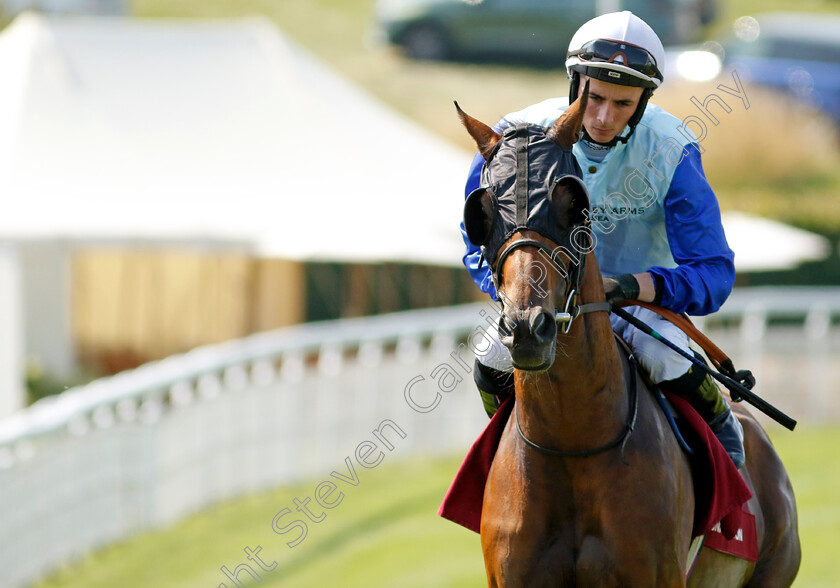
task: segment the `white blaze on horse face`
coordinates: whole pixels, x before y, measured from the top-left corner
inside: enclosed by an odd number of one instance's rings
[[[624,130],[635,111],[643,92],[642,87],[633,87],[623,86],[589,78],[588,104],[584,114],[583,124],[589,135],[596,141],[602,143],[608,143]],[[582,88],[579,93],[579,97],[586,90]]]

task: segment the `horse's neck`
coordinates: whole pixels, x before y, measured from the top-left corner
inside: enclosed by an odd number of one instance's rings
[[[589,439],[596,445],[608,440],[623,426],[626,415],[625,384],[622,364],[616,347],[608,312],[598,311],[581,315],[575,319],[569,334],[558,336],[556,358],[550,370],[544,374],[532,375],[519,373],[517,377],[517,399],[521,408],[521,416],[528,429],[540,434],[541,438],[574,439],[584,443]],[[604,301],[602,278],[594,254],[588,254],[578,304],[584,304]]]

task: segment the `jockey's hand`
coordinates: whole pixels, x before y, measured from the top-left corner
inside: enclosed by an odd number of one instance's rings
[[[603,284],[606,297],[606,301],[611,304],[617,304],[626,300],[637,300],[640,293],[640,288],[638,280],[631,274],[621,274],[613,277],[603,277]]]

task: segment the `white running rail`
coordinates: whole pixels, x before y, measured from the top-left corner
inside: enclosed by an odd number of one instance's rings
[[[193,350],[43,400],[0,423],[0,587],[25,587],[69,560],[145,529],[166,525],[210,504],[248,492],[314,477],[337,467],[365,440],[378,444],[388,460],[402,459],[412,454],[464,452],[487,420],[471,380],[472,354],[465,345],[494,308],[489,303],[298,326]],[[829,393],[840,385],[837,352],[840,336],[833,322],[840,314],[840,289],[759,288],[736,291],[721,311],[702,324],[739,367],[752,368],[759,380],[758,393],[798,420],[840,418],[837,395]]]

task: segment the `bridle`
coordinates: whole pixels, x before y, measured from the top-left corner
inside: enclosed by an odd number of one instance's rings
[[[553,249],[541,241],[529,238],[524,238],[510,242],[499,254],[492,275],[504,316],[504,301],[506,297],[500,289],[502,282],[502,272],[505,260],[514,250],[525,247],[534,247],[547,254],[549,259],[560,267],[568,278],[566,287],[564,311],[555,311],[555,320],[563,325],[563,334],[568,334],[575,318],[589,312],[611,311],[611,305],[607,302],[577,304],[585,265],[585,253],[576,247],[577,259],[573,261],[571,271],[557,256],[562,247]],[[527,437],[521,428],[516,405],[513,410],[516,429],[519,436],[527,446],[547,455],[569,458],[584,458],[603,453],[620,445],[621,462],[627,463],[624,457],[624,448],[634,428],[638,412],[638,394],[636,378],[637,367],[635,357],[629,353],[629,389],[630,403],[627,422],[618,436],[609,442],[592,449],[576,451],[566,451],[545,447],[534,442]]]
[[[504,262],[517,248],[535,247],[567,281],[563,307],[554,309],[555,320],[563,324],[562,333],[568,334],[576,317],[587,312],[608,311],[609,307],[599,303],[579,306],[578,301],[584,271],[585,257],[594,243],[589,218],[580,212],[589,205],[589,197],[571,147],[558,144],[542,126],[522,123],[506,129],[482,168],[481,185],[466,198],[464,213],[464,228],[470,242],[482,246],[478,266],[485,260],[491,267],[491,278],[504,308],[504,293],[500,291]],[[554,202],[552,194],[562,181],[577,185],[579,205],[573,214],[581,216],[563,227],[551,212]],[[509,239],[519,231],[532,231],[553,243],[562,243],[554,249],[545,243],[533,238]],[[574,241],[581,231],[589,245],[582,247]],[[559,251],[565,251],[572,267],[566,266],[559,257]],[[486,196],[492,209],[488,213]]]
[[[568,335],[576,317],[589,312],[610,312],[611,306],[606,302],[580,304],[579,299],[584,273],[586,255],[595,248],[589,217],[584,213],[590,199],[570,147],[555,142],[542,127],[522,123],[508,129],[487,157],[481,176],[481,186],[467,196],[464,209],[464,229],[470,242],[482,247],[478,265],[485,261],[491,267],[491,275],[502,309],[500,321],[507,317],[504,304],[507,299],[502,290],[504,263],[513,252],[523,247],[533,247],[564,276],[565,290],[562,310],[556,307],[552,311],[556,322],[562,324],[562,334]],[[638,402],[635,387],[635,363],[631,360],[633,374],[632,407],[626,424],[620,436],[612,442],[589,451],[567,452],[542,447],[526,437],[520,427],[515,405],[516,430],[527,446],[550,455],[573,457],[584,457],[606,451],[618,445],[624,446],[635,424]],[[553,190],[564,180],[577,183],[582,201],[572,212],[580,220],[561,225],[551,211]],[[553,249],[541,240],[525,237],[510,241],[519,231],[532,231],[552,243],[562,243]],[[587,246],[580,246],[575,237],[580,231],[588,240]],[[570,260],[567,266],[558,256],[562,250]],[[522,310],[517,309],[518,319]]]
[[[571,264],[571,269],[566,266],[559,257],[559,252],[567,248],[560,246],[553,249],[548,245],[539,240],[528,238],[513,240],[498,254],[495,267],[492,271],[492,277],[502,309],[502,316],[504,316],[504,301],[506,297],[501,290],[503,265],[506,258],[517,249],[525,247],[535,247],[545,253],[548,259],[554,263],[565,275],[566,287],[563,310],[553,309],[556,322],[563,325],[562,334],[568,334],[571,329],[574,319],[582,314],[601,311],[610,312],[610,305],[605,302],[578,304],[578,300],[585,267],[585,252],[573,245],[570,247],[576,251],[576,258]],[[586,230],[590,230],[587,221]]]

